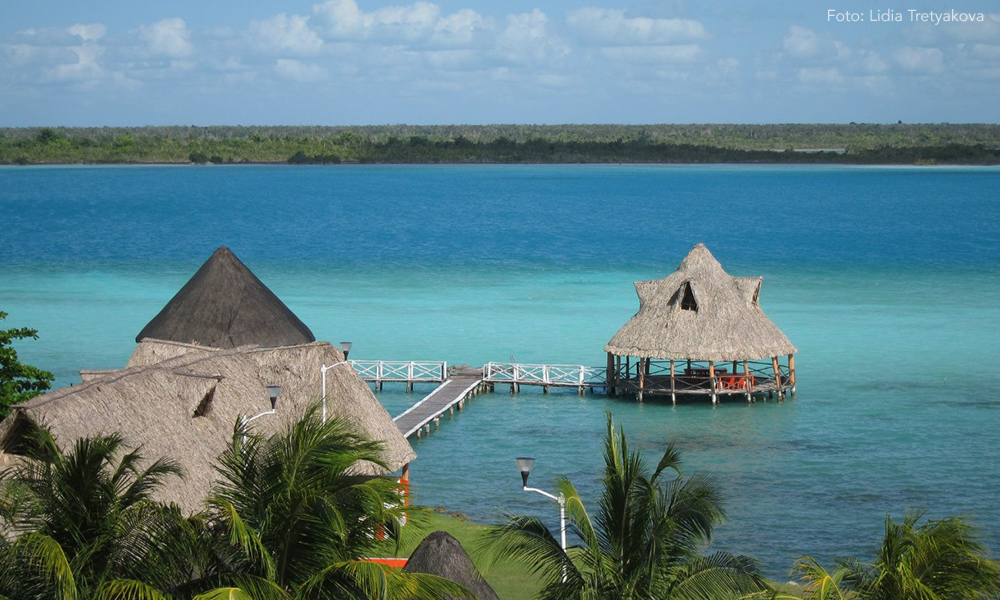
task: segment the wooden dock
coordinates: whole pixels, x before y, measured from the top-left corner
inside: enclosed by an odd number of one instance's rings
[[[419,438],[430,433],[432,425],[436,429],[440,424],[440,418],[447,412],[454,415],[455,410],[463,410],[466,401],[484,391],[486,385],[479,373],[457,373],[439,386],[424,398],[393,419],[397,426],[406,439],[415,434]]]
[[[449,371],[447,362],[441,361],[393,361],[371,360],[350,360],[351,365],[361,378],[366,382],[373,383],[376,392],[381,391],[384,383],[405,383],[408,392],[412,391],[414,383],[444,383],[449,377]]]

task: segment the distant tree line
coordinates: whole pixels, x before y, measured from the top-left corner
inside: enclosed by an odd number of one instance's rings
[[[730,163],[955,164],[1000,164],[1000,124],[859,124],[711,125],[504,125],[311,127],[244,127],[240,126],[108,128],[0,128],[0,164],[247,163],[334,164],[341,163]]]

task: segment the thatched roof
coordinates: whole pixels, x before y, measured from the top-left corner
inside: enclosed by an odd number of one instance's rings
[[[424,538],[411,555],[403,569],[403,572],[431,574],[446,578],[462,585],[472,592],[481,600],[499,600],[497,594],[483,578],[462,546],[453,536],[443,531],[437,531]],[[444,597],[449,600],[451,596]]]
[[[156,492],[159,499],[178,502],[187,511],[199,510],[216,476],[211,466],[230,441],[235,423],[241,415],[252,416],[272,408],[264,386],[274,384],[282,386],[276,414],[260,418],[251,424],[252,431],[264,434],[273,433],[299,417],[307,406],[321,397],[321,367],[344,360],[341,352],[326,342],[265,349],[252,348],[218,349],[150,339],[138,345],[127,368],[37,397],[14,410],[50,427],[59,445],[66,449],[76,438],[101,433],[120,432],[131,446],[143,445],[143,454],[150,459],[168,456],[180,464],[186,477]],[[385,444],[383,457],[393,471],[417,457],[370,389],[346,363],[327,371],[329,414],[353,422],[361,433]],[[0,449],[11,446],[14,417],[0,423]],[[358,464],[358,472],[373,475],[385,474],[371,463]]]
[[[664,279],[636,282],[635,286],[640,302],[640,309],[614,336],[605,347],[606,351],[617,355],[659,359],[683,359],[721,361],[748,360],[796,353],[796,349],[787,338],[763,312],[758,302],[762,277],[734,277],[728,274],[703,244],[697,244],[688,254],[674,273]]]
[[[223,246],[218,248],[194,275],[136,337],[137,342],[147,339],[159,339],[219,348],[233,348],[246,345],[265,347],[291,346],[315,341],[313,334],[280,299],[257,278],[228,248]]]

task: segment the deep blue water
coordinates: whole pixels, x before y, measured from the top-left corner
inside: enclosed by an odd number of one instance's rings
[[[219,244],[229,245],[323,340],[354,340],[354,358],[437,359],[477,365],[489,360],[603,364],[603,345],[638,308],[632,281],[667,276],[694,243],[705,242],[731,274],[765,276],[761,305],[798,347],[799,395],[784,403],[681,405],[533,392],[485,395],[414,448],[420,456],[413,469],[418,500],[492,521],[502,509],[552,516],[556,506],[520,492],[512,457],[529,452],[539,459],[532,482],[545,488],[557,474],[568,475],[589,498],[596,493],[606,409],[654,460],[669,439],[679,443],[689,469],[714,473],[725,493],[730,520],[719,532],[715,546],[756,556],[772,576],[782,577],[797,556],[865,555],[877,542],[884,516],[920,506],[932,517],[963,513],[983,527],[988,544],[1000,551],[1000,454],[995,439],[1000,431],[1000,168],[548,166],[416,167],[385,166],[255,167],[0,167],[0,310],[10,313],[6,324],[35,326],[41,339],[17,346],[22,359],[56,372],[59,386],[72,383],[79,368],[116,368],[126,361],[137,333]],[[380,397],[394,415],[422,396],[388,388]]]

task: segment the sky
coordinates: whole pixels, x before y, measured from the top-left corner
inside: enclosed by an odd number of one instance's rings
[[[283,125],[581,123],[1000,122],[1000,5],[994,0],[793,0],[617,1],[611,0],[424,0],[152,1],[0,0],[0,126]],[[942,14],[972,13],[974,21],[920,21],[917,14],[931,12]],[[872,14],[902,18],[872,22]]]

